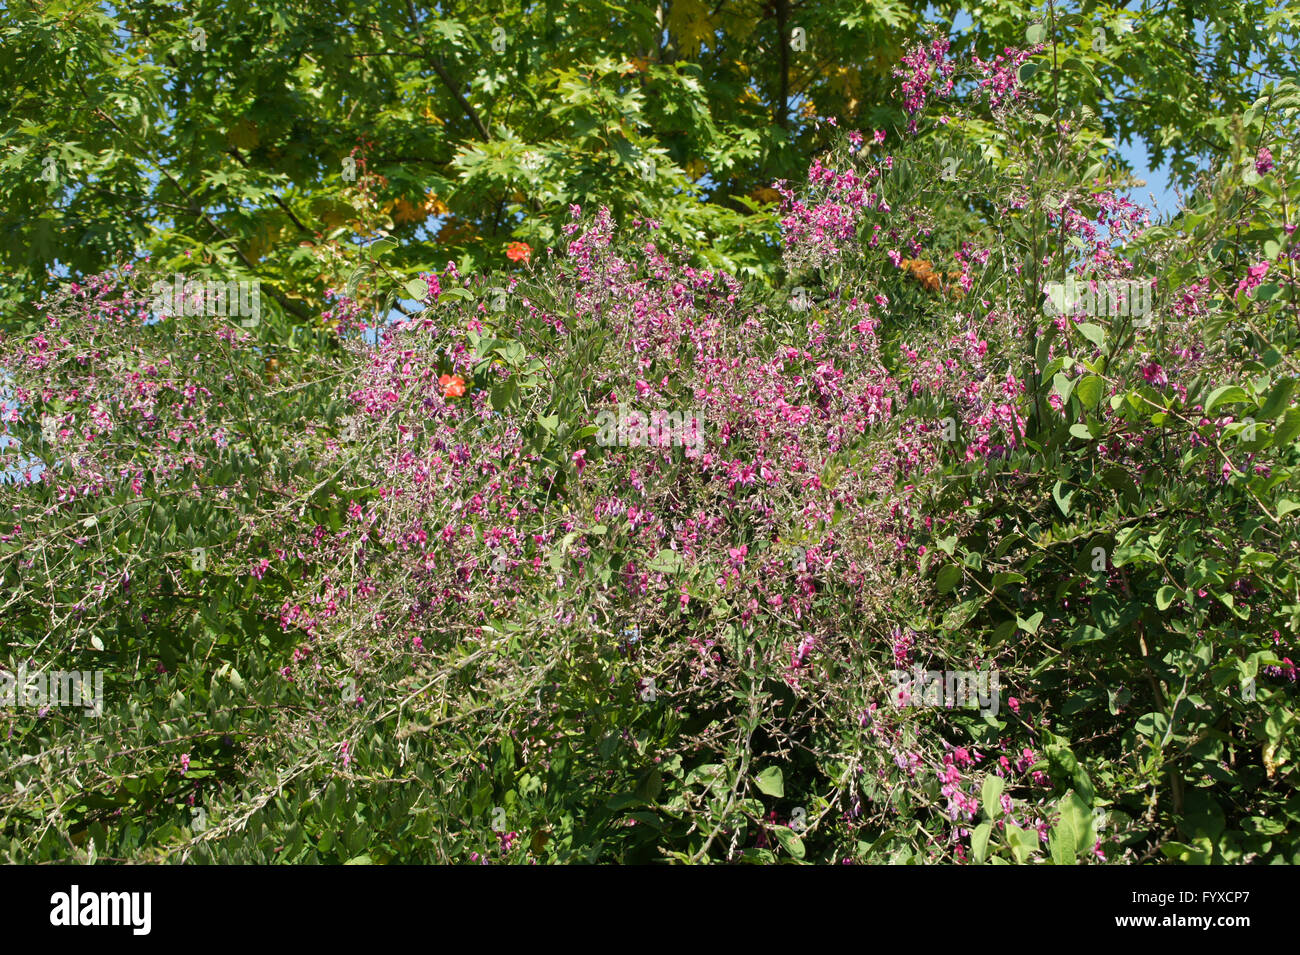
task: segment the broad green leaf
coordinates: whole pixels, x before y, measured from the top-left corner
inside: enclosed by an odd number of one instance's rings
[[[982,788],[982,804],[985,812],[989,819],[997,819],[1002,813],[1002,808],[999,800],[1005,787],[1005,780],[1001,777],[990,773],[985,778]]]
[[[989,821],[985,821],[974,829],[971,836],[971,846],[974,859],[977,863],[982,863],[986,860],[988,853],[988,846],[993,824]]]
[[[801,837],[791,829],[785,826],[776,826],[773,830],[779,843],[794,858],[801,860],[805,857],[805,847]]]
[[[1027,619],[1017,616],[1016,621],[1019,628],[1031,634],[1036,634],[1041,623],[1044,617],[1044,613],[1040,611],[1033,614]]]
[[[961,580],[962,574],[960,567],[952,564],[946,564],[939,570],[936,581],[936,586],[939,593],[946,593],[954,589]]]
[[[1249,396],[1241,387],[1234,385],[1224,385],[1211,392],[1206,401],[1205,406],[1206,414],[1210,413],[1223,404],[1240,402],[1249,400]]]
[[[1100,350],[1102,350],[1105,342],[1105,332],[1101,327],[1095,324],[1085,322],[1076,326],[1077,330]]]
[[[1093,409],[1099,403],[1104,391],[1104,383],[1102,378],[1094,375],[1089,375],[1080,379],[1076,387],[1075,392],[1086,409]]]
[[[764,794],[779,798],[784,797],[784,780],[782,768],[776,766],[772,766],[757,774],[754,779],[757,786]]]
[[[1177,592],[1175,588],[1169,585],[1164,585],[1157,590],[1156,599],[1156,603],[1157,609],[1163,612],[1173,603],[1177,596]]]

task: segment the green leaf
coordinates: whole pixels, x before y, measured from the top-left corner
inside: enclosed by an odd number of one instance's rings
[[[1054,864],[1059,865],[1075,865],[1077,862],[1076,847],[1077,836],[1071,823],[1063,817],[1049,833],[1049,844],[1051,856]]]
[[[955,588],[962,578],[962,569],[954,564],[945,564],[939,571],[937,576],[936,585],[939,593],[947,593]]]
[[[942,622],[945,629],[956,630],[968,622],[989,599],[987,595],[981,594],[958,604],[945,614]]]
[[[1070,512],[1070,504],[1074,491],[1072,490],[1068,493],[1061,493],[1065,482],[1057,481],[1052,490],[1052,496],[1054,500],[1064,516],[1068,517]]]
[[[1273,387],[1264,403],[1256,413],[1257,420],[1267,420],[1275,417],[1287,407],[1297,382],[1295,378],[1287,376],[1280,379]]]
[[[518,393],[518,389],[515,381],[511,379],[494,385],[491,391],[491,402],[493,409],[499,412],[504,412],[510,405]]]
[[[971,840],[971,846],[974,859],[978,863],[983,863],[987,857],[989,840],[993,825],[991,821],[986,821],[975,828],[972,833]]]
[[[1140,735],[1150,738],[1162,737],[1168,727],[1168,719],[1163,712],[1154,711],[1145,714],[1138,719],[1134,725],[1135,731]]]
[[[670,549],[662,549],[652,561],[647,565],[647,569],[653,572],[667,574],[678,574],[684,567],[684,560],[678,552]]]
[[[1016,620],[1017,626],[1021,629],[1031,634],[1036,634],[1044,616],[1044,612],[1036,612],[1027,619],[1021,618],[1018,614]]]
[[[802,860],[805,856],[805,847],[800,837],[790,828],[783,826],[775,826],[774,832],[779,843],[794,858]]]
[[[1100,376],[1089,375],[1082,378],[1078,383],[1075,389],[1076,394],[1086,409],[1094,409],[1100,401],[1104,391],[1104,381]]]
[[[1099,326],[1092,323],[1082,323],[1076,326],[1077,331],[1096,346],[1099,350],[1103,350],[1105,339],[1105,331]]]
[[[1077,379],[1071,378],[1063,374],[1058,373],[1053,377],[1052,384],[1052,391],[1061,397],[1063,403],[1067,404],[1077,384]]]
[[[1222,404],[1249,401],[1249,396],[1241,387],[1234,385],[1225,385],[1214,390],[1209,396],[1205,404],[1205,412],[1209,414]]]
[[[1018,863],[1024,863],[1033,852],[1037,850],[1039,843],[1038,837],[1036,832],[1031,833],[1021,828],[1013,822],[1008,821],[1006,827],[1007,840],[1015,858]]]
[[[1274,445],[1279,448],[1290,443],[1300,432],[1300,409],[1291,409],[1286,414],[1283,420],[1274,430]]]
[[[1091,624],[1081,624],[1074,629],[1065,643],[1067,647],[1074,647],[1081,643],[1091,643],[1105,638],[1105,633]]]
[[[1157,609],[1163,612],[1170,606],[1177,596],[1177,592],[1175,588],[1169,585],[1164,585],[1157,590],[1156,599],[1156,603]]]
[[[1096,841],[1094,825],[1089,803],[1083,800],[1075,791],[1071,790],[1057,803],[1060,815],[1058,824],[1069,831],[1074,836],[1073,849],[1076,854],[1083,854],[1090,850]]]
[[[1002,813],[1002,808],[999,800],[1005,788],[1005,778],[991,774],[986,776],[982,788],[982,804],[985,812],[990,820],[997,819]]]
[[[755,783],[761,792],[769,796],[780,798],[784,797],[784,789],[783,772],[780,767],[772,766],[759,773],[754,777]]]

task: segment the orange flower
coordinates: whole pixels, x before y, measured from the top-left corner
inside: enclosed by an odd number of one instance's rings
[[[440,377],[439,382],[441,386],[444,397],[458,397],[463,396],[466,392],[466,385],[463,379],[457,375],[449,375],[445,374]]]
[[[531,254],[531,248],[527,243],[521,242],[514,242],[507,246],[506,254],[507,258],[514,262],[528,262]]]
[[[907,270],[913,278],[930,291],[935,291],[939,289],[942,283],[941,276],[933,270],[930,260],[916,259],[905,259],[900,262],[900,267]]]

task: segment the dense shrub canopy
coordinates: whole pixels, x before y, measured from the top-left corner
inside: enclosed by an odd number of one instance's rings
[[[1295,342],[1295,84],[1278,84],[1236,129],[1236,155],[1203,184],[1177,225],[1158,225],[1104,179],[1106,146],[1094,115],[1036,101],[1020,79],[1053,65],[1048,44],[961,62],[939,38],[908,49],[899,66],[906,134],[847,130],[795,186],[780,182],[783,286],[706,268],[654,220],[573,206],[558,255],[523,256],[507,278],[443,267],[420,278],[418,315],[375,331],[349,289],[338,289],[319,332],[294,337],[291,375],[239,321],[203,314],[156,318],[150,266],[108,272],[46,301],[41,331],[5,340],[1,359],[16,403],[7,414],[31,478],[2,486],[5,653],[15,663],[108,671],[104,715],[56,709],[5,714],[13,786],[0,794],[4,854],[11,859],[538,861],[1298,861],[1295,740],[1297,592]],[[912,683],[916,670],[958,675],[980,688],[977,708]]]

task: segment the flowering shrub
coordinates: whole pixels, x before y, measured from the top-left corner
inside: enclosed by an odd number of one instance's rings
[[[852,131],[795,186],[780,184],[787,284],[776,292],[703,267],[660,237],[657,223],[573,208],[563,256],[547,260],[516,243],[506,294],[451,267],[424,278],[425,308],[367,344],[346,294],[331,309],[331,328],[292,384],[265,372],[264,344],[212,317],[146,322],[130,276],[107,276],[50,304],[48,328],[3,347],[16,401],[9,424],[45,468],[4,489],[5,652],[14,660],[97,661],[109,669],[107,717],[7,715],[16,787],[0,795],[10,859],[165,858],[231,861],[1140,861],[1296,861],[1295,666],[1297,541],[1289,486],[1295,465],[1293,159],[1276,141],[1226,167],[1176,233],[1099,180],[1103,147],[1084,114],[1047,119],[1020,84],[1040,47],[961,67],[938,40],[907,53],[901,76],[913,136],[903,143]],[[1154,308],[1146,316],[1089,316],[1043,295],[1069,275],[1079,282],[1150,281]],[[655,409],[695,416],[692,441],[599,441],[602,419]],[[982,92],[965,109],[945,99],[963,82]],[[941,683],[978,687],[979,708]]]

